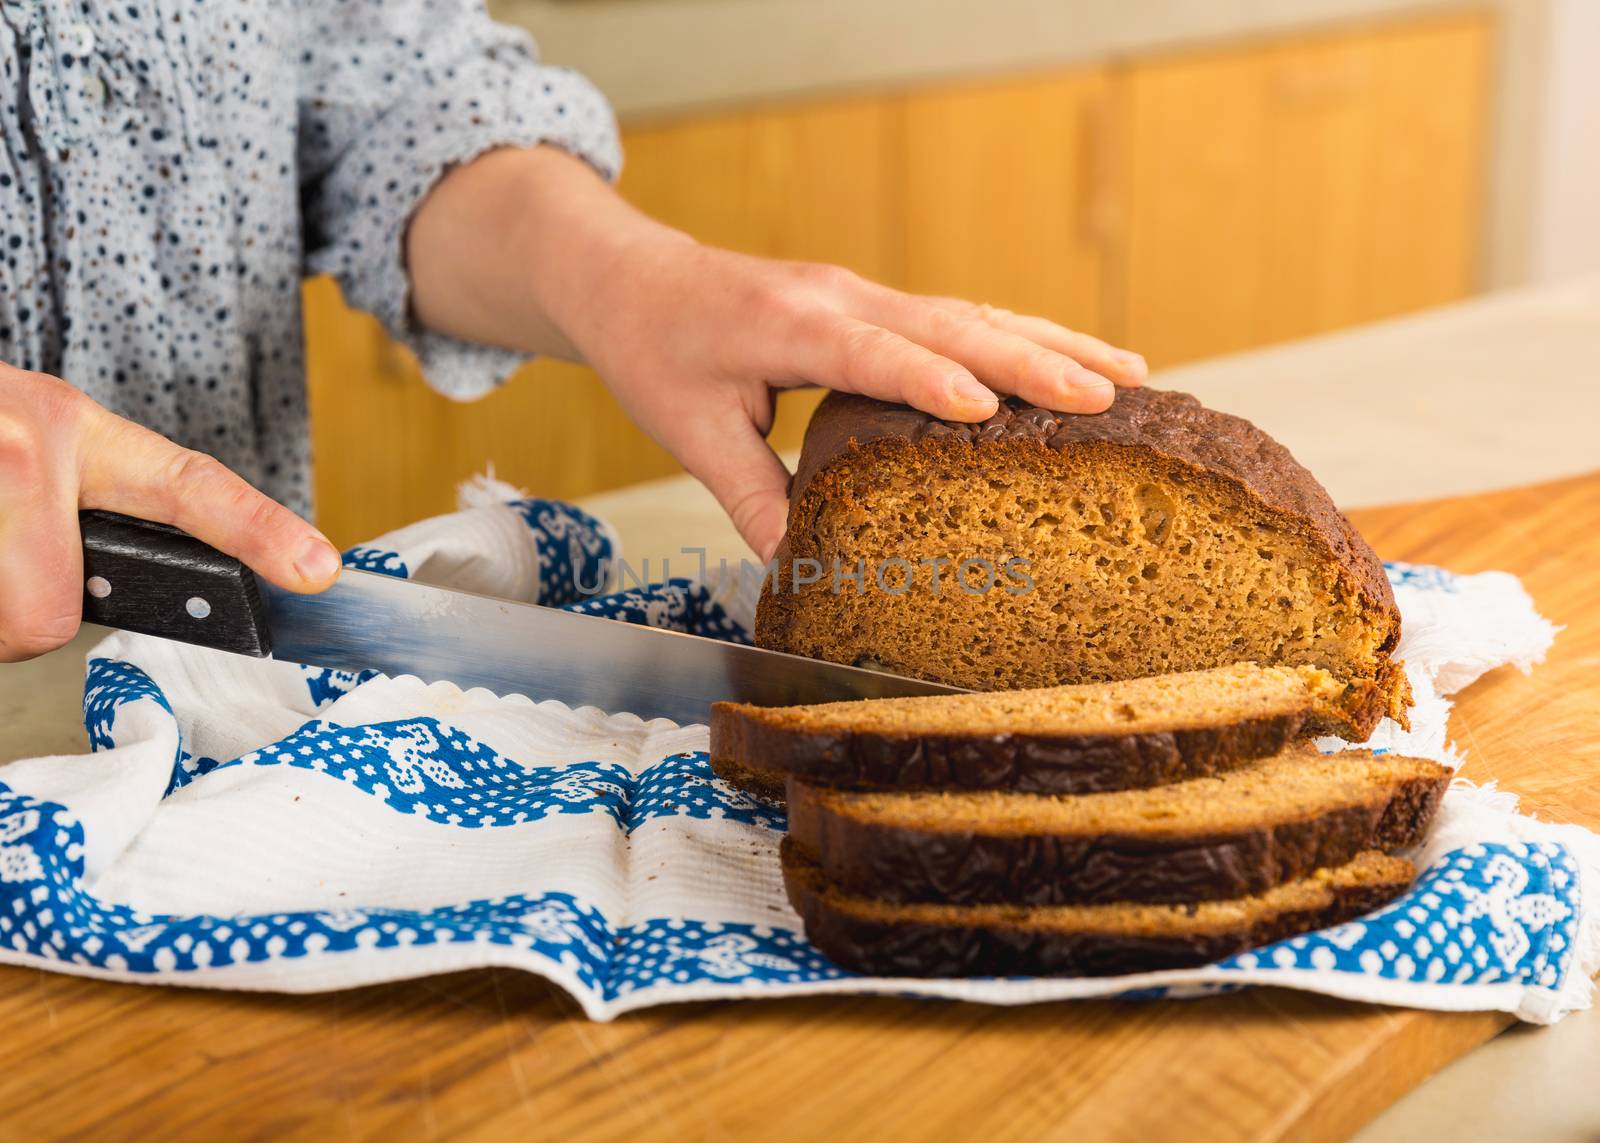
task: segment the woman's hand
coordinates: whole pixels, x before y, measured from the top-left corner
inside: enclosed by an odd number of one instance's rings
[[[339,570],[339,554],[317,530],[208,456],[181,448],[162,436],[115,416],[58,378],[0,366],[0,662],[28,659],[68,642],[78,629],[83,591],[82,554],[77,515],[79,508],[100,508],[173,525],[238,558],[272,582],[290,590],[315,591],[331,585]]]
[[[604,315],[587,355],[632,417],[714,493],[750,547],[766,561],[786,530],[788,472],[764,439],[773,422],[775,389],[815,385],[910,405],[942,419],[979,422],[995,413],[1000,393],[1066,412],[1098,413],[1111,405],[1116,385],[1139,385],[1146,374],[1142,359],[1041,318],[1021,316],[964,301],[908,295],[868,281],[838,267],[767,260],[679,241],[635,266],[601,306]]]
[[[816,385],[910,405],[943,419],[979,422],[995,412],[1000,394],[1067,412],[1100,413],[1112,403],[1116,386],[1138,386],[1147,375],[1143,358],[1049,321],[952,299],[913,296],[872,283],[838,267],[774,261],[706,247],[633,211],[577,159],[545,148],[492,153],[443,179],[416,214],[408,234],[415,310],[425,325],[459,336],[585,360],[595,367],[633,419],[711,490],[757,555],[768,560],[786,528],[788,474],[763,437],[772,425],[774,388]]]

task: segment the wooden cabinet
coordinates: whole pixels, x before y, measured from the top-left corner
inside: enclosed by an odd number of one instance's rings
[[[903,101],[904,160],[899,177],[904,206],[892,227],[904,252],[897,285],[919,293],[961,296],[1022,312],[1054,315],[1064,322],[1088,330],[1103,328],[1109,248],[1110,185],[1112,88],[1107,69],[978,85],[965,84],[910,94]]]
[[[1118,130],[1126,158],[1121,168],[1126,203],[1116,335],[1161,366],[1367,321],[1464,297],[1473,286],[1489,39],[1486,21],[1471,15],[1422,25],[1129,65],[1119,83]]]
[[[626,125],[623,192],[650,213],[707,241],[768,256],[837,262],[904,289],[956,295],[1053,317],[1143,351],[1158,366],[1340,327],[1464,297],[1473,286],[1492,27],[1484,16],[1468,13],[1218,50],[1116,61],[1062,73],[963,83]],[[308,284],[307,331],[320,523],[344,544],[451,507],[454,484],[493,463],[498,475],[544,495],[570,497],[675,471],[676,463],[630,422],[589,370],[545,361],[527,367],[483,401],[458,405],[428,391],[408,356],[388,343],[371,320],[346,310],[327,281]],[[795,448],[817,394],[785,394],[772,442]]]

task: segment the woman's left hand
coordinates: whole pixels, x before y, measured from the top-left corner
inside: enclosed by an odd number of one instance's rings
[[[774,389],[814,385],[907,404],[942,419],[975,422],[991,416],[1005,394],[1063,412],[1098,413],[1111,406],[1116,387],[1140,386],[1147,373],[1142,357],[1047,320],[954,299],[909,295],[866,280],[840,267],[769,260],[701,245],[631,209],[578,161],[557,152],[497,152],[443,180],[412,223],[410,245],[416,310],[425,323],[454,334],[587,360],[595,367],[633,419],[710,489],[760,559],[769,559],[786,529],[788,472],[764,439],[774,416]],[[533,262],[520,280],[513,265],[503,265],[504,288],[481,291],[475,313],[461,306],[463,289],[442,292],[425,270],[470,239],[453,219],[494,213],[496,183],[482,175],[500,164],[508,168],[499,188],[539,171],[537,209],[524,186],[519,216],[495,232],[499,249],[521,249]],[[463,201],[478,174],[478,202]],[[491,278],[497,269],[493,253],[483,250]]]

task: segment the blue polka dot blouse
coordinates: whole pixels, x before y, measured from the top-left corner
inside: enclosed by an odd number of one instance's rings
[[[62,377],[116,412],[215,456],[299,512],[311,509],[299,283],[305,273],[331,272],[352,304],[372,312],[418,353],[431,384],[452,396],[476,396],[514,368],[518,355],[430,334],[409,321],[401,238],[412,210],[444,170],[495,146],[555,142],[613,178],[621,162],[615,124],[603,97],[576,73],[539,64],[526,35],[488,20],[479,3],[452,0],[0,0],[0,362]]]

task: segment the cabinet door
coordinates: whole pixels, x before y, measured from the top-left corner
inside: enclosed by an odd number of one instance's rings
[[[905,157],[903,193],[904,285],[915,292],[958,296],[1044,316],[1092,333],[1103,331],[1104,260],[1117,187],[1110,181],[1112,140],[1107,72],[1095,70],[999,83],[954,85],[905,97]]]
[[[455,485],[492,464],[497,475],[542,496],[573,497],[678,471],[676,462],[631,422],[593,372],[576,366],[541,360],[518,371],[503,387],[477,402],[455,403],[428,390],[410,356],[389,342],[370,318],[345,308],[331,281],[307,284],[307,336],[319,522],[337,543],[350,544],[428,515],[451,510]],[[886,137],[891,116],[886,100],[857,101],[747,111],[628,130],[622,192],[658,218],[708,241],[774,257],[838,261],[870,275],[887,276],[893,240],[885,229],[887,169],[897,150]],[[771,440],[779,449],[796,447],[818,394],[804,392],[784,396]]]
[[[1118,343],[1142,353],[1155,365],[1242,348],[1258,342],[1257,318],[1264,293],[1264,219],[1269,195],[1261,171],[1268,133],[1267,52],[1224,52],[1132,66],[1119,80],[1117,98],[1126,165],[1121,265],[1118,274]]]
[[[1487,17],[1474,16],[1444,26],[1398,29],[1375,39],[1372,46],[1373,79],[1368,104],[1373,143],[1370,174],[1374,221],[1366,236],[1370,285],[1358,320],[1369,320],[1465,297],[1477,287],[1492,56],[1493,29]]]
[[[1117,84],[1127,204],[1118,290],[1121,338],[1159,365],[1217,354],[1454,301],[1471,291],[1476,259],[1482,130],[1490,30],[1486,18],[1471,14],[1413,24],[1131,65]]]

